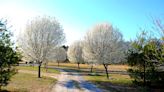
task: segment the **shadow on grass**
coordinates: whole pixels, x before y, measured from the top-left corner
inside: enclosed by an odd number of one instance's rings
[[[90,73],[87,75],[92,76],[101,76],[103,75],[98,73],[92,72],[94,73]]]
[[[0,92],[11,92],[7,90],[2,90],[4,89],[0,90]]]
[[[112,91],[110,92],[141,92],[139,91],[134,91],[137,89],[128,87],[117,85],[115,85],[109,82],[98,80],[96,81],[90,81],[93,83],[97,85],[99,85],[97,86],[103,89],[110,90]]]
[[[72,75],[76,76],[80,75],[81,76],[89,76],[87,75],[92,76],[101,76],[105,74],[101,73],[93,72],[92,73],[88,71],[81,70],[71,69],[67,70],[69,69],[62,69],[67,72],[68,72],[68,75]]]
[[[125,86],[121,85],[113,84],[109,82],[98,80],[94,81],[96,80],[92,81],[91,82],[95,84],[99,87],[103,89],[110,90],[110,92],[164,92],[164,89],[162,88],[158,89],[160,88],[156,89],[144,87],[134,86],[135,85],[131,86]]]
[[[0,91],[1,92],[30,92],[26,89],[15,89],[9,90],[3,89],[1,90]]]
[[[57,69],[62,69],[67,72],[72,72],[72,71],[80,73],[91,73],[90,70],[90,68],[82,68],[78,69],[77,67],[70,67],[58,66],[60,67],[54,66],[47,66],[49,67]],[[121,71],[117,71],[109,70],[108,72],[111,74],[119,74],[128,75],[128,72],[124,71],[119,70]],[[101,70],[94,68],[93,71],[94,72],[101,74],[104,74],[105,72],[105,70]]]

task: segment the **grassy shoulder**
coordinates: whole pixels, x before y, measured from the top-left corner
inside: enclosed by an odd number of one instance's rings
[[[113,84],[120,85],[124,85],[131,86],[132,84],[132,80],[129,76],[129,75],[115,74],[109,74],[109,79],[106,78],[106,75],[96,75],[92,74],[94,75],[89,75],[85,76],[85,79],[89,81],[91,81],[96,83],[97,81],[97,83],[102,82],[107,82]]]
[[[8,83],[10,84],[5,87],[2,87],[2,90],[4,90],[4,92],[49,92],[51,89],[51,87],[57,80],[53,78],[47,77],[37,78],[36,75],[32,74],[23,73],[19,73],[17,74],[12,77],[10,82]]]
[[[94,75],[88,75],[84,76],[85,80],[86,80],[93,83],[93,84],[97,85],[97,87],[113,92],[164,92],[164,89],[163,88],[159,89],[161,88],[151,88],[147,87],[139,86],[134,85],[132,81],[133,81],[132,77],[131,79],[129,75],[115,74],[109,74],[109,79],[106,78],[106,75],[96,75],[92,74]]]
[[[19,70],[25,70],[34,71],[38,71],[38,67],[34,66],[17,66],[16,68]],[[49,68],[48,67],[47,72],[45,68],[41,68],[41,72],[45,73],[46,72],[51,73],[60,74],[60,71],[59,71],[55,69]]]
[[[112,90],[112,92],[119,92],[118,90],[121,88],[121,90],[122,90],[122,87],[124,90],[128,87],[129,87],[127,91],[123,91],[122,91],[121,92],[126,92],[130,90],[133,90],[133,87],[132,89],[130,87],[134,86],[133,85],[132,80],[134,79],[131,79],[129,75],[115,74],[109,74],[109,79],[107,79],[105,74],[103,75],[98,75],[94,74],[92,75],[88,75],[84,76],[85,80],[86,80],[93,83],[99,87],[100,88],[102,88],[108,90]]]

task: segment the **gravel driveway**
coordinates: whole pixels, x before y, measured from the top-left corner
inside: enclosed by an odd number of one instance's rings
[[[82,77],[83,76],[81,76],[77,73],[72,71],[71,73],[69,70],[69,72],[62,70],[64,69],[58,69],[62,72],[61,73],[58,77],[58,79],[57,77],[58,81],[53,87],[51,92],[108,92],[106,91],[105,91],[96,87],[95,85],[89,82],[85,81]]]

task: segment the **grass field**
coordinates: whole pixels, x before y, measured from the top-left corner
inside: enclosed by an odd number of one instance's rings
[[[16,68],[19,70],[25,70],[34,71],[38,71],[38,67],[34,66],[35,67],[31,66],[17,66]],[[45,68],[41,68],[41,72],[44,72],[42,73],[46,72],[51,73],[60,74],[60,71],[53,69],[49,68],[48,70],[47,68],[47,72]]]
[[[36,78],[38,77],[34,76],[36,75],[23,73],[19,73],[15,75],[11,78],[10,84],[5,87],[2,87],[3,91],[1,92],[5,91],[3,92],[49,92],[51,88],[51,87],[56,81],[57,80],[49,77]]]
[[[108,71],[126,71],[129,67],[130,66],[124,65],[109,65],[108,69],[110,70]],[[77,64],[69,63],[60,63],[60,65],[58,66],[63,67],[74,68],[77,68]],[[80,64],[80,69],[90,69],[91,66],[87,64]],[[100,70],[104,70],[104,66],[102,65],[97,65],[93,67],[95,68],[93,69]],[[50,63],[47,65],[52,66],[57,66],[59,65],[56,63]]]

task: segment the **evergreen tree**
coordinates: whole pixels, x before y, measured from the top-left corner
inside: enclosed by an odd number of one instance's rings
[[[158,68],[159,65],[163,63],[162,45],[162,41],[161,41],[158,39],[148,37],[146,33],[144,31],[136,40],[132,42],[132,46],[130,50],[128,51],[128,55],[127,59],[128,63],[131,67],[132,68],[127,71],[130,72],[130,76],[135,79],[135,83],[143,84],[144,86],[148,85],[146,86],[156,83],[156,84],[160,84],[159,82],[163,81],[164,77],[161,73]]]
[[[8,82],[12,76],[13,75],[17,72],[16,71],[14,67],[18,62],[20,60],[19,55],[16,51],[15,47],[14,49],[14,45],[11,41],[10,36],[11,38],[11,33],[10,31],[6,29],[6,25],[4,22],[3,24],[1,20],[0,23],[0,91],[2,86],[6,86],[8,83]]]

